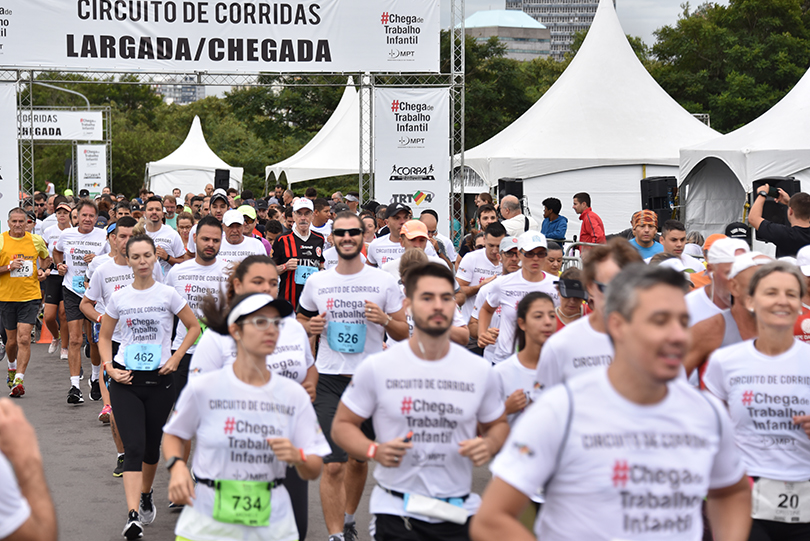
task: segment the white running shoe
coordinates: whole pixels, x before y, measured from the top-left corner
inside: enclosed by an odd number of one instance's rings
[[[49,346],[48,351],[49,355],[55,353],[60,344],[60,340],[58,339],[53,339]]]
[[[68,360],[68,349],[62,347],[60,355],[60,360]]]

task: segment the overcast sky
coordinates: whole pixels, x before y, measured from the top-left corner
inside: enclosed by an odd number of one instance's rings
[[[641,37],[649,46],[654,43],[653,32],[661,26],[675,24],[679,15],[682,11],[680,6],[686,0],[616,0],[617,12],[625,33]],[[497,9],[505,9],[505,0],[466,0],[465,9],[466,17],[480,10]],[[450,5],[449,0],[442,0],[442,28],[449,27],[450,17]],[[695,6],[703,2],[700,0],[693,0],[690,5]],[[727,4],[726,0],[720,0],[716,3]]]

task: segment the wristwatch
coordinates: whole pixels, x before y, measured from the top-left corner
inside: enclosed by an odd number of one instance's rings
[[[167,470],[171,470],[174,465],[179,461],[183,461],[185,460],[181,457],[176,456],[169,458],[166,463]]]
[[[759,196],[767,197],[768,196],[768,192],[763,190],[764,191],[758,191],[757,194]]]

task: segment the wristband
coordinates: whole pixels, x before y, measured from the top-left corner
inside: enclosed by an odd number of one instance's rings
[[[304,452],[303,448],[299,448],[301,458],[302,462],[306,462],[307,460],[306,456]]]
[[[378,445],[377,443],[371,443],[368,449],[366,454],[369,459],[374,459],[375,456],[377,451]]]
[[[101,323],[103,316],[103,314],[99,314],[98,319],[97,317],[96,323]]]
[[[394,319],[389,315],[387,315],[388,319],[386,323],[383,326],[383,327],[387,327],[391,322]]]

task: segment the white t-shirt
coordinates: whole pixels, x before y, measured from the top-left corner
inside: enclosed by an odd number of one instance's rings
[[[481,305],[486,299],[489,291],[495,282],[502,279],[503,276],[499,276],[494,280],[486,284],[480,288],[476,298],[470,318],[479,319]],[[484,348],[483,357],[490,362],[494,364],[496,345],[495,343]],[[498,306],[493,313],[489,327],[492,328],[500,328],[500,322],[501,306]],[[479,325],[479,334],[488,329],[481,329]]]
[[[365,265],[360,272],[350,275],[339,274],[335,269],[319,272],[310,276],[303,289],[299,302],[299,310],[307,315],[314,316],[326,312],[326,326],[320,337],[319,347],[316,363],[319,373],[326,374],[353,374],[361,361],[371,354],[382,351],[384,326],[367,321],[365,314],[365,300],[373,302],[387,314],[392,314],[401,310],[404,297],[396,281],[389,274]],[[329,345],[330,332],[333,343],[340,340],[339,334],[356,336],[364,331],[366,336],[364,344],[345,344],[350,349],[361,350],[355,353],[335,351]],[[345,324],[355,326],[340,329]],[[333,322],[337,323],[330,331],[330,327]]]
[[[390,234],[372,240],[367,250],[368,256],[368,262],[372,265],[379,267],[392,260],[399,259],[405,251],[405,248],[398,242],[391,241]],[[431,244],[427,243],[425,250],[426,255],[433,256],[437,255]]]
[[[496,365],[494,369],[499,378],[499,389],[501,398],[504,403],[516,390],[523,390],[528,399],[528,403],[531,404],[536,370],[525,367],[518,359],[517,354],[514,354],[504,361]],[[510,426],[514,426],[515,421],[521,416],[524,410],[506,415]]]
[[[64,263],[67,267],[67,271],[63,279],[63,286],[78,296],[82,296],[84,292],[84,275],[88,266],[83,257],[88,254],[103,255],[109,251],[109,246],[106,241],[106,234],[104,230],[95,227],[89,233],[83,234],[79,232],[78,228],[73,227],[63,231],[56,243],[55,249],[63,253]]]
[[[170,257],[177,258],[184,256],[186,251],[181,238],[177,232],[170,226],[163,224],[159,230],[155,232],[150,232],[147,228],[146,233],[154,242],[156,246],[164,249]],[[163,259],[158,259],[164,276],[171,270],[172,265]]]
[[[0,539],[5,539],[15,532],[27,521],[31,514],[31,509],[26,499],[22,494],[14,470],[6,457],[0,452],[0,484],[3,488],[0,492]]]
[[[53,255],[53,251],[63,231],[69,230],[69,227],[63,230],[59,228],[58,224],[46,227],[42,235],[43,239],[47,244],[48,250],[52,258]]]
[[[224,261],[217,259],[210,265],[201,265],[195,259],[173,266],[165,277],[165,284],[175,289],[180,296],[185,299],[197,318],[202,318],[202,303],[205,296],[211,295],[217,298],[220,292],[224,295],[227,290],[227,275],[225,269],[227,265]],[[172,347],[173,351],[180,347],[188,331],[181,321],[178,321]],[[193,354],[196,348],[196,344],[192,344],[186,353]]]
[[[530,292],[542,292],[548,294],[552,299],[555,307],[559,305],[559,295],[554,283],[557,278],[547,273],[543,273],[543,279],[537,282],[529,282],[523,276],[523,272],[520,270],[503,277],[499,280],[493,281],[494,285],[489,290],[485,301],[491,307],[496,309],[501,308],[499,330],[493,362],[498,363],[506,359],[515,352],[514,339],[517,322],[517,307],[520,301]]]
[[[230,243],[223,237],[218,256],[219,259],[231,264],[231,266],[242,261],[250,255],[268,255],[261,241],[255,238],[242,237],[244,241],[235,245]]]
[[[459,442],[477,437],[477,422],[492,423],[504,413],[504,405],[500,398],[497,382],[490,364],[455,344],[451,344],[448,355],[438,361],[424,361],[415,356],[408,343],[400,343],[381,353],[368,358],[359,366],[341,400],[354,413],[364,418],[372,418],[377,440],[383,442],[405,435],[412,430],[414,447],[407,452],[398,468],[387,468],[377,463],[373,475],[381,486],[390,490],[441,498],[469,496],[463,506],[471,514],[475,514],[481,499],[471,492],[473,463],[470,459],[459,454]],[[370,498],[370,513],[409,516],[422,520],[436,522],[426,517],[405,513],[402,499],[375,487]]]
[[[328,242],[327,238],[331,233],[333,225],[333,220],[329,220],[323,225],[318,227],[313,224],[310,225],[310,229],[322,235],[324,239],[324,244],[323,246],[324,250],[330,248],[332,245]]]
[[[544,541],[581,540],[595,541],[638,540],[696,541],[702,538],[702,503],[708,490],[727,487],[739,482],[745,471],[734,442],[731,423],[722,404],[679,380],[669,382],[667,396],[657,404],[644,406],[632,403],[618,393],[609,382],[606,369],[600,369],[569,381],[573,409],[569,405],[568,391],[563,385],[548,390],[519,418],[491,468],[494,475],[529,497],[533,497],[545,486],[545,502],[535,525],[536,537]],[[564,441],[564,434],[570,418],[570,432]],[[557,457],[561,445],[563,449],[557,468]]]
[[[574,377],[611,364],[614,356],[614,349],[609,337],[606,333],[597,332],[591,325],[590,318],[586,316],[571,323],[551,336],[545,343],[541,351],[536,377],[536,390],[547,389]]]
[[[680,257],[681,262],[683,263],[687,270],[696,273],[705,271],[706,267],[702,264],[700,260],[690,255],[684,253]]]
[[[333,268],[337,266],[339,257],[336,247],[332,246],[331,247],[323,251],[324,263],[324,270],[328,270]],[[365,264],[367,260],[365,256],[361,252],[358,257],[360,257],[362,262]]]
[[[186,440],[196,439],[193,471],[198,478],[213,480],[232,479],[247,479],[267,482],[285,477],[287,464],[278,460],[267,442],[266,438],[286,438],[309,455],[325,456],[331,452],[318,423],[309,395],[301,386],[283,377],[272,376],[266,385],[258,387],[243,382],[236,377],[232,367],[191,378],[181,394],[164,432]],[[298,538],[288,493],[282,485],[272,490],[270,525],[266,527],[233,526],[246,533],[240,539],[268,539],[293,540]],[[201,483],[196,483],[193,509],[204,516],[212,518],[215,495],[215,490]],[[195,526],[181,520],[175,532],[178,536],[199,539]]]
[[[120,348],[113,361],[124,366],[126,345],[134,344],[157,344],[161,346],[160,368],[171,357],[170,342],[174,315],[178,314],[188,303],[172,288],[164,284],[156,283],[147,290],[138,290],[128,287],[113,293],[106,307],[106,314],[124,324],[120,326],[121,335]]]
[[[194,254],[196,253],[196,238],[197,224],[195,223],[192,227],[189,233],[189,236],[187,244],[186,249],[189,253]],[[225,237],[223,232],[222,239],[224,243]]]
[[[456,277],[469,283],[470,287],[478,285],[491,276],[496,276],[502,274],[502,266],[500,262],[495,265],[492,264],[486,256],[485,248],[468,253],[464,256],[460,262]],[[462,308],[462,316],[467,322],[472,314],[477,299],[480,294],[480,289],[477,295],[468,296]],[[481,297],[482,301],[486,297]]]
[[[399,259],[394,260],[390,260],[379,268],[393,277],[398,281],[400,280],[400,274],[399,270],[400,264]],[[427,256],[429,262],[438,263],[443,265],[448,268],[449,267],[446,261],[437,256]],[[454,283],[455,289],[458,289],[458,285]]]
[[[314,359],[306,332],[303,326],[292,316],[283,319],[279,334],[279,338],[273,353],[266,358],[268,368],[275,373],[293,380],[302,384],[309,368],[314,365]],[[232,337],[223,335],[211,330],[205,330],[192,356],[189,368],[189,376],[195,376],[232,365],[236,359],[237,351],[236,344]]]
[[[438,233],[434,236],[443,244],[446,254],[448,258],[451,262],[455,262],[457,258],[457,253],[453,244],[451,240],[447,237],[440,233]]]
[[[456,307],[453,312],[452,327],[466,327],[468,324],[461,317],[460,309]],[[406,312],[406,321],[409,327],[409,337],[413,335],[414,325],[414,321],[410,312]],[[406,340],[395,341],[389,335],[385,343],[388,344],[398,343]],[[404,285],[399,281],[398,281],[401,290],[404,296]]]
[[[810,440],[799,425],[794,424],[792,417],[796,415],[806,415],[810,410],[810,346],[797,339],[786,353],[775,356],[768,356],[756,350],[753,339],[716,350],[710,357],[703,379],[707,389],[718,398],[726,402],[733,423],[737,445],[742,453],[748,475],[784,481],[805,481],[810,479]]]
[[[707,291],[705,287],[690,292],[685,297],[690,319],[689,323],[690,327],[704,320],[721,313],[723,311],[713,303],[706,294]]]

